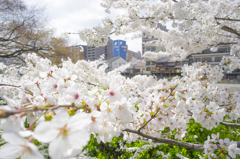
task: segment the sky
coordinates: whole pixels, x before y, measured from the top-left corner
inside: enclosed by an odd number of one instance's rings
[[[47,28],[55,28],[55,35],[59,36],[62,34],[67,32],[76,33],[85,28],[91,28],[97,26],[101,24],[101,20],[107,17],[114,19],[115,15],[122,14],[127,11],[125,10],[114,11],[110,14],[105,13],[104,8],[100,6],[101,0],[25,0],[26,4],[31,6],[32,5],[36,5],[39,7],[45,7],[44,15],[47,17]],[[110,35],[111,39],[116,40],[120,39],[121,40],[127,40],[128,49],[134,51],[142,51],[142,42],[141,38],[136,39],[132,40],[131,38],[133,34],[129,34],[124,36],[120,36]],[[87,44],[81,40],[78,34],[70,34],[69,37],[71,45],[76,45],[83,44]]]

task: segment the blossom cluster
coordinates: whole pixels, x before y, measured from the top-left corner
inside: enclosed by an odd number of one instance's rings
[[[185,65],[182,69],[182,77],[175,76],[171,81],[164,79],[157,80],[154,76],[143,76],[137,75],[130,79],[121,75],[121,72],[128,66],[122,66],[121,68],[105,73],[106,65],[98,65],[102,62],[98,60],[93,62],[79,61],[73,64],[70,59],[62,62],[62,67],[52,66],[50,61],[39,57],[34,54],[28,54],[26,57],[26,66],[19,69],[20,76],[16,70],[9,73],[14,68],[2,67],[3,74],[1,76],[1,97],[9,104],[0,108],[0,113],[2,129],[4,131],[3,138],[8,144],[3,146],[0,150],[1,153],[16,148],[15,154],[3,153],[5,158],[20,157],[32,158],[32,154],[37,158],[43,157],[32,143],[33,140],[49,144],[48,151],[51,158],[57,159],[74,156],[80,153],[82,149],[88,142],[91,134],[95,136],[98,142],[110,142],[113,137],[123,135],[123,139],[131,142],[143,137],[127,131],[129,129],[138,131],[145,134],[161,138],[163,130],[176,131],[175,138],[182,140],[187,132],[187,125],[191,119],[199,123],[205,128],[210,129],[217,126],[219,123],[224,121],[224,116],[228,114],[228,120],[235,120],[240,115],[239,106],[240,101],[238,92],[229,92],[227,88],[218,87],[216,84],[223,76],[222,69],[218,66],[212,67],[207,63],[196,63],[191,66]],[[27,129],[24,125],[25,121],[30,125]]]
[[[230,73],[234,71],[235,69],[239,68],[239,61],[238,57],[230,56],[224,56],[220,64],[223,68],[227,68],[229,70],[226,72]]]
[[[106,41],[108,36],[114,33],[117,35],[122,34],[122,35],[139,30],[145,33],[145,35],[150,37],[154,36],[156,40],[150,41],[149,44],[157,46],[165,46],[167,52],[158,52],[157,56],[167,56],[173,59],[183,59],[193,53],[201,52],[204,48],[211,48],[212,51],[217,51],[219,45],[223,44],[227,44],[231,45],[231,55],[239,55],[239,33],[236,31],[239,30],[239,26],[237,22],[240,18],[240,9],[238,0],[227,0],[223,1],[215,0],[202,1],[192,0],[159,0],[151,2],[143,0],[131,1],[133,0],[102,0],[101,6],[105,8],[108,14],[112,8],[117,9],[123,9],[127,11],[127,14],[115,16],[117,17],[112,20],[108,18],[103,20],[103,24],[100,26],[84,30],[80,32],[80,37],[89,44],[99,46],[98,42],[101,44]],[[167,32],[160,29],[155,29],[159,22],[166,25],[172,24],[172,29]],[[152,55],[147,58],[153,57]]]
[[[223,156],[221,157],[228,157],[227,154],[232,158],[236,158],[236,155],[239,154],[240,154],[240,148],[237,147],[237,142],[231,141],[228,138],[222,139],[219,138],[219,134],[218,132],[216,136],[216,134],[212,134],[210,139],[210,136],[208,136],[208,139],[204,142],[204,146],[205,150],[204,151],[206,156],[207,154],[209,158],[214,158],[218,157],[212,152],[217,151]]]

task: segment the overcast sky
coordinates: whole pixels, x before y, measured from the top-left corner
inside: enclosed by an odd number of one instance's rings
[[[96,26],[100,24],[102,19],[106,17],[110,17],[112,18],[118,14],[121,14],[125,12],[125,10],[116,11],[109,15],[103,11],[105,10],[100,5],[101,0],[24,0],[29,5],[36,5],[41,6],[46,8],[44,12],[46,15],[48,20],[47,27],[50,28],[55,28],[56,35],[60,35],[63,33],[68,32],[77,33],[84,28],[88,28]],[[126,36],[119,36],[111,35],[111,39],[115,40],[119,39],[127,41],[128,49],[134,51],[140,51],[141,53],[142,42],[141,38],[132,40],[130,39],[132,35],[131,34]],[[70,39],[70,44],[74,45],[81,44],[86,44],[81,40],[77,34],[69,35]]]

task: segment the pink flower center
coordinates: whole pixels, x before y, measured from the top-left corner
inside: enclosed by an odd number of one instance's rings
[[[27,97],[26,99],[27,100],[25,101],[30,103],[30,101]]]
[[[112,91],[109,93],[111,96],[114,96],[115,93]]]
[[[78,99],[79,97],[78,93],[77,95],[76,93],[74,96],[75,99]]]
[[[56,89],[58,86],[59,85],[55,84],[52,86]]]
[[[59,128],[60,132],[58,136],[61,135],[67,136],[68,131],[67,126],[68,125],[63,126],[65,127]]]
[[[91,120],[94,121],[95,121],[96,117],[91,116]]]

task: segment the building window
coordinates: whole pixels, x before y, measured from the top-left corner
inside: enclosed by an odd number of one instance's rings
[[[176,64],[177,66],[181,66],[181,62],[180,61],[176,61]]]
[[[148,67],[147,66],[146,71],[150,71],[150,67]]]
[[[175,66],[175,63],[173,62],[169,62],[168,61],[167,66]],[[181,62],[180,65],[176,65],[179,66],[181,66]],[[176,64],[177,64],[177,63],[176,62]]]
[[[229,52],[228,49],[229,48],[218,48],[218,51],[216,52],[221,53],[225,53]]]
[[[146,65],[150,65],[150,61],[146,61]]]
[[[155,61],[151,61],[151,65],[155,65]]]
[[[146,48],[146,51],[150,51],[150,48]]]
[[[201,63],[201,58],[194,58],[194,62],[199,62],[200,61]]]
[[[156,47],[151,47],[151,52],[155,52],[156,51]]]
[[[220,62],[222,59],[222,57],[215,57],[215,62]]]
[[[207,57],[209,58],[202,58],[202,62],[212,62],[211,57]]]
[[[206,49],[202,51],[203,54],[207,54],[211,53],[210,49]]]
[[[164,63],[157,63],[157,67],[164,67],[165,66]]]

